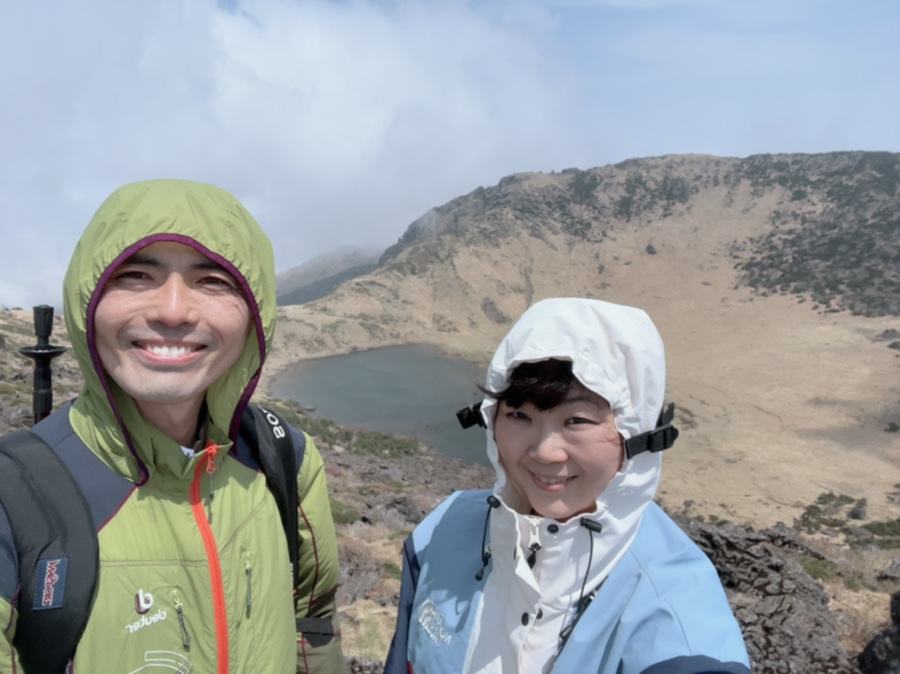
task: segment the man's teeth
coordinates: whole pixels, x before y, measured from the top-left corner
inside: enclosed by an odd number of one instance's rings
[[[173,358],[181,357],[186,355],[193,350],[184,346],[147,346],[146,349],[151,353],[160,357]]]

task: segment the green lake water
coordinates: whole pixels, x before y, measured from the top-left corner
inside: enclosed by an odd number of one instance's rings
[[[272,387],[275,396],[293,400],[312,410],[312,415],[329,419],[343,426],[414,437],[432,446],[443,454],[469,462],[486,464],[484,430],[478,426],[463,430],[455,417],[458,410],[482,399],[475,385],[483,382],[486,368],[444,355],[434,347],[422,345],[407,345],[381,348],[302,362],[293,366],[280,375]]]

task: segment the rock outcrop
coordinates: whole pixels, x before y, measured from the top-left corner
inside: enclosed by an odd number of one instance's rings
[[[856,671],[854,662],[841,645],[834,618],[828,609],[829,598],[822,585],[811,577],[791,555],[801,555],[813,558],[822,557],[797,539],[797,532],[784,526],[758,531],[730,525],[714,526],[676,516],[676,520],[710,558],[718,571],[744,635],[754,672],[772,674],[848,674]]]
[[[900,590],[892,595],[890,604],[891,624],[875,637],[860,654],[857,660],[860,670],[865,674],[900,674]]]

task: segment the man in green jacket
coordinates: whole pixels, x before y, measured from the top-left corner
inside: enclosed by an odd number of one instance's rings
[[[339,579],[338,553],[322,458],[309,437],[291,428],[295,445],[303,450],[298,477],[301,580],[296,612],[287,542],[276,502],[247,441],[238,433],[242,415],[254,390],[274,334],[276,309],[272,244],[245,208],[231,194],[209,185],[175,180],[158,180],[127,185],[114,192],[98,210],[77,245],[64,281],[64,311],[68,334],[85,381],[80,396],[33,428],[69,467],[86,498],[98,533],[100,556],[99,579],[92,611],[72,662],[74,672],[122,674],[153,670],[231,673],[345,672],[334,598]],[[0,674],[22,671],[12,644],[16,629],[19,588],[15,546],[8,520],[0,507]]]

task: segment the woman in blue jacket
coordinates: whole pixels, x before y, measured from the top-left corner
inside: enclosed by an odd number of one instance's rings
[[[749,663],[742,636],[712,563],[652,500],[659,482],[662,450],[671,445],[678,433],[669,423],[672,409],[664,411],[665,365],[663,346],[656,328],[644,311],[597,300],[552,298],[531,306],[499,345],[488,370],[479,422],[487,428],[487,454],[498,475],[493,490],[456,492],[419,525],[404,545],[404,570],[396,632],[386,663],[387,674],[480,673],[749,674]]]

